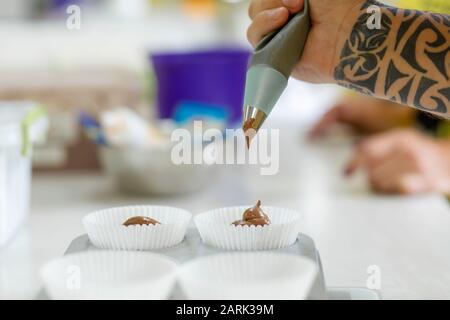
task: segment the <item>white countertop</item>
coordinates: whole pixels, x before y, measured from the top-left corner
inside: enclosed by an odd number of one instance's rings
[[[41,286],[37,271],[45,261],[62,255],[72,239],[83,233],[81,218],[90,211],[107,207],[136,204],[162,204],[181,207],[196,213],[216,207],[250,204],[260,199],[267,205],[297,208],[305,214],[305,232],[313,237],[320,252],[328,286],[365,287],[368,276],[367,268],[372,265],[378,265],[381,271],[381,294],[384,299],[450,299],[450,206],[446,199],[438,195],[411,197],[377,196],[369,192],[362,176],[348,181],[341,176],[342,168],[349,155],[350,141],[337,138],[312,145],[305,142],[301,134],[282,134],[280,173],[276,176],[264,177],[257,174],[255,170],[242,167],[226,167],[211,182],[211,187],[201,192],[190,195],[162,198],[127,196],[116,193],[107,178],[99,174],[80,173],[59,175],[51,174],[34,175],[31,214],[26,225],[7,247],[0,249],[0,299],[22,298],[31,299],[35,297]]]

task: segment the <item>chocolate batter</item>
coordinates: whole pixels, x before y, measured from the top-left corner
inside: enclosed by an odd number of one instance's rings
[[[245,134],[246,140],[247,148],[250,149],[251,140],[253,139],[256,134],[256,130],[253,127],[253,126],[255,119],[253,118],[251,118],[245,122],[243,126],[244,136]]]
[[[261,201],[258,201],[256,205],[256,206],[253,207],[246,210],[243,214],[243,218],[244,219],[233,222],[232,225],[237,226],[261,226],[270,225],[270,220],[268,216],[262,211],[261,206]]]
[[[133,225],[152,225],[161,224],[160,222],[154,219],[148,217],[140,216],[135,216],[137,217],[132,217],[127,220],[122,224],[127,227]]]

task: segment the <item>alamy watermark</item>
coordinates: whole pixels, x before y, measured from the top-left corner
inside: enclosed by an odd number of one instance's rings
[[[67,273],[66,286],[68,290],[80,290],[81,288],[81,268],[76,265],[72,265],[67,267]]]
[[[66,28],[69,30],[81,30],[81,7],[77,5],[71,5],[66,8],[66,14],[68,15],[66,21]]]
[[[369,275],[366,281],[366,286],[368,289],[375,290],[380,290],[381,288],[381,268],[377,265],[371,265],[367,267],[366,273]]]
[[[367,8],[367,13],[370,15],[367,21],[367,28],[370,30],[375,30],[373,29],[380,30],[381,28],[382,13],[380,7],[376,5],[372,5]]]
[[[193,131],[182,128],[175,129],[171,135],[171,140],[174,144],[171,151],[171,161],[176,165],[243,165],[247,164],[260,166],[260,174],[265,176],[278,174],[279,169],[279,129],[261,129],[253,139],[251,144],[251,148],[247,149],[246,144],[246,137],[242,129],[226,129],[225,132],[215,128],[211,128],[204,130],[202,121],[194,121]]]

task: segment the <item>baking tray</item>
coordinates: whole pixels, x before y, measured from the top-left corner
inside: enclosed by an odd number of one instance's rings
[[[306,235],[300,233],[295,244],[287,248],[280,249],[274,251],[306,257],[314,261],[319,271],[309,295],[307,299],[314,300],[325,300],[330,299],[334,300],[369,299],[379,299],[379,295],[370,290],[361,288],[341,288],[327,289],[325,283],[323,271],[319,253],[316,248],[313,239]],[[220,253],[225,251],[204,244],[197,230],[193,228],[189,228],[186,233],[186,237],[182,243],[174,247],[151,251],[153,252],[165,255],[171,257],[180,263],[183,263],[196,258],[203,256]],[[94,246],[90,241],[86,234],[73,240],[66,251],[65,255],[91,250],[102,250]],[[185,298],[180,288],[177,285],[172,292],[171,299],[183,299]],[[42,289],[37,297],[38,300],[45,300],[49,299],[45,291]]]

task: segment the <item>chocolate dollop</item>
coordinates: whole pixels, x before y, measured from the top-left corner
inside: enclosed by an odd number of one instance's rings
[[[123,223],[124,226],[141,225],[152,225],[161,224],[160,222],[156,220],[149,217],[140,216],[136,216],[130,218]]]
[[[258,201],[256,205],[253,207],[246,210],[243,214],[243,216],[242,220],[239,220],[232,223],[232,225],[237,226],[261,226],[270,225],[270,220],[267,214],[263,212],[262,208],[261,207],[261,201]]]

